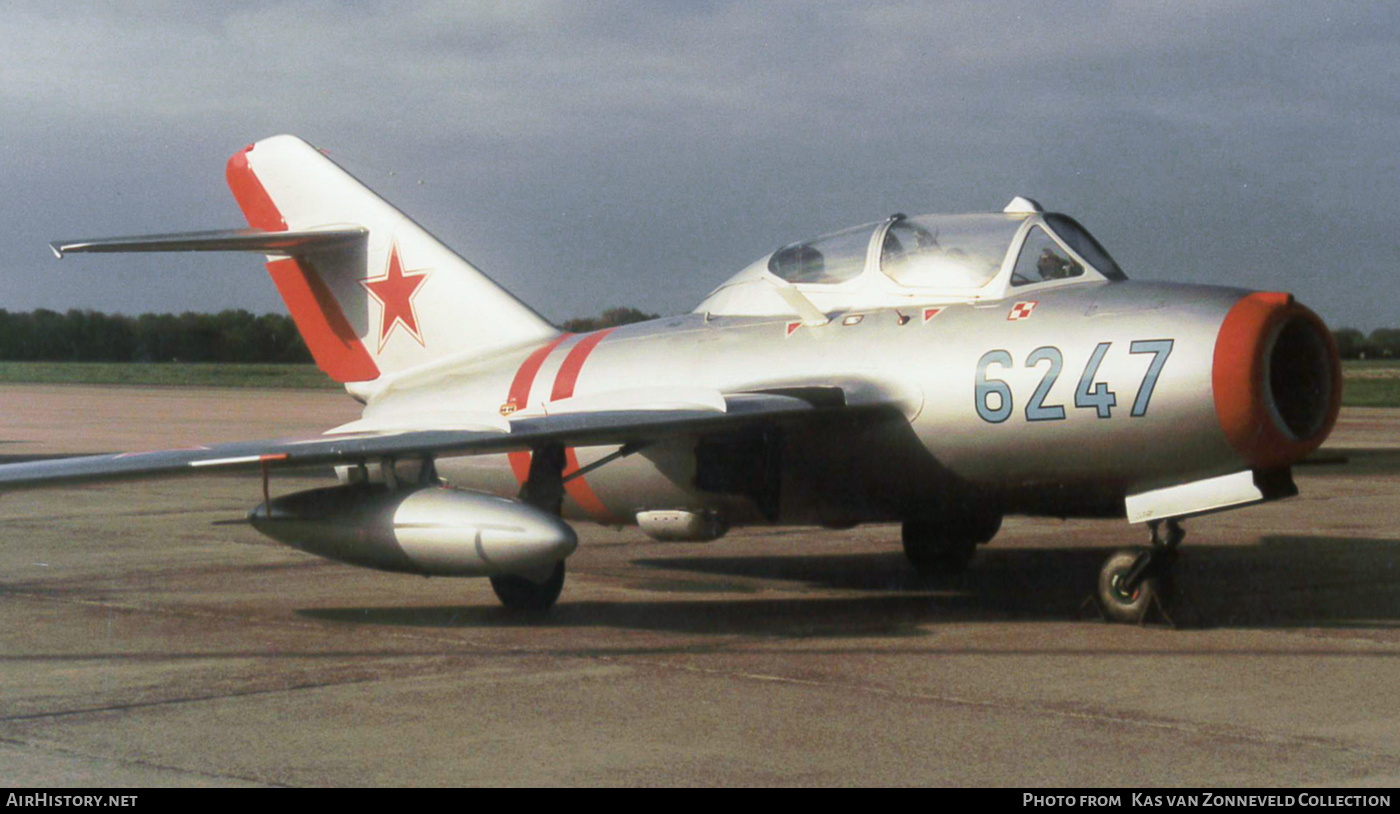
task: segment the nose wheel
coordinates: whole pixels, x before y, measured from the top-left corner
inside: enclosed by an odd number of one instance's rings
[[[1178,520],[1150,521],[1152,543],[1148,549],[1129,549],[1114,553],[1105,563],[1099,572],[1095,600],[1102,615],[1110,621],[1143,624],[1154,610],[1169,624],[1176,626],[1167,608],[1176,595],[1172,571],[1178,555],[1177,548],[1186,535]]]

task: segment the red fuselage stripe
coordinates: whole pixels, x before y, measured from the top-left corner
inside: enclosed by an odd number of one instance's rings
[[[564,485],[567,494],[596,522],[603,524],[613,524],[617,522],[612,513],[601,501],[582,475],[566,481]],[[580,468],[576,450],[569,446],[566,450],[566,464],[563,475],[567,477]]]
[[[606,329],[583,337],[569,351],[556,377],[551,395],[551,401],[572,397],[582,367],[593,350],[613,329]],[[598,523],[615,522],[612,514],[596,495],[584,477],[580,476],[567,481],[565,485],[566,493],[591,517]],[[564,472],[565,478],[580,468],[575,449],[571,447],[566,449],[566,464]]]
[[[613,329],[608,329],[583,337],[571,347],[556,376],[551,392],[550,401],[572,397],[582,367],[593,350]],[[526,408],[534,380],[547,357],[562,343],[574,334],[564,334],[533,352],[522,364],[512,381],[507,403],[518,409]],[[602,523],[616,522],[613,515],[601,501],[583,477],[576,477],[565,483],[566,494],[595,521]],[[523,485],[528,478],[531,459],[529,452],[512,452],[508,456],[516,481]],[[566,461],[563,475],[567,476],[579,469],[579,463],[575,449],[570,447],[565,449]]]
[[[565,333],[532,352],[521,365],[511,383],[506,403],[518,410],[527,407],[532,384],[545,360],[553,350],[574,335],[570,333]],[[528,477],[531,456],[530,452],[513,452],[508,455],[512,469],[518,481],[522,486]]]
[[[583,364],[596,346],[615,329],[606,329],[583,337],[571,348],[556,377],[551,395],[551,401],[572,397]]]

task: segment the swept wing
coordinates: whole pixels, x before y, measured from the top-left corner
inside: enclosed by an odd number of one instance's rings
[[[675,408],[599,410],[524,417],[481,429],[419,429],[378,432],[334,432],[314,437],[234,442],[180,449],[87,456],[0,465],[0,490],[96,481],[206,474],[231,470],[351,464],[381,460],[470,455],[526,450],[556,443],[572,446],[640,444],[684,434],[741,428],[755,423],[790,420],[833,408],[816,408],[811,401],[795,396],[762,393],[722,396],[723,408],[683,406]]]

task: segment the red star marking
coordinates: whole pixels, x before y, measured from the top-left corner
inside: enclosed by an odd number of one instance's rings
[[[399,256],[396,242],[391,247],[387,270],[382,277],[364,279],[358,282],[382,305],[381,329],[378,347],[381,351],[395,327],[402,325],[420,345],[424,344],[418,325],[413,300],[421,286],[429,275],[428,271],[404,274]]]

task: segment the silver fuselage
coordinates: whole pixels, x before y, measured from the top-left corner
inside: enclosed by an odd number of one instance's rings
[[[776,433],[758,442],[769,447],[761,458],[774,467],[776,505],[763,512],[752,495],[697,487],[697,439],[664,442],[611,462],[572,482],[563,508],[567,518],[629,524],[640,510],[683,509],[721,512],[730,523],[781,522],[837,525],[899,519],[960,491],[1000,500],[1005,511],[1071,515],[1121,514],[1124,494],[1245,468],[1220,427],[1212,395],[1212,360],[1224,316],[1247,292],[1238,289],[1131,282],[1102,282],[1037,291],[1022,300],[950,304],[926,320],[920,308],[885,308],[834,314],[826,326],[791,328],[791,318],[684,315],[616,328],[582,356],[570,351],[588,335],[568,338],[544,356],[527,386],[529,404],[549,400],[562,376],[573,376],[572,396],[641,388],[704,387],[727,393],[837,386],[848,405],[879,404],[882,408],[833,419],[833,432]],[[535,348],[525,348],[409,388],[391,390],[367,404],[365,416],[439,411],[445,406],[472,412],[501,412]],[[503,455],[438,459],[438,473],[453,485],[512,497],[519,491],[523,469]],[[613,453],[616,446],[576,449],[580,467]],[[1029,317],[1012,319],[1017,304],[1034,301]],[[741,456],[735,467],[770,466]],[[723,438],[708,457],[727,454]]]

